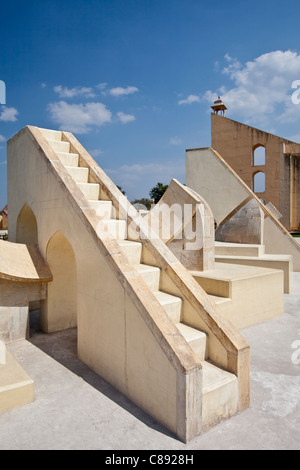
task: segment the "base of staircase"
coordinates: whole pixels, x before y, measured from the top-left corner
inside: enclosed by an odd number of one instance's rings
[[[233,374],[221,369],[210,362],[205,361],[201,363],[203,375],[203,383],[202,387],[203,391],[202,400],[202,419],[203,431],[205,432],[217,424],[235,415],[238,411],[238,384],[237,377]]]

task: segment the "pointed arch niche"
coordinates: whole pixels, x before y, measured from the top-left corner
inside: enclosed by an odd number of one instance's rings
[[[40,323],[43,331],[48,332],[59,331],[77,326],[77,286],[76,263],[75,257],[72,246],[61,232],[57,231],[51,238],[48,243],[47,248],[46,258],[53,276],[53,281],[48,284],[48,296],[46,300],[41,302],[41,308]]]
[[[38,244],[38,231],[36,218],[32,210],[28,204],[25,204],[20,212],[18,216],[17,221],[16,239],[17,243],[30,244]]]

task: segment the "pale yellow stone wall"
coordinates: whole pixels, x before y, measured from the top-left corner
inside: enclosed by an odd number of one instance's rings
[[[30,207],[37,221],[39,247],[42,255],[59,275],[72,276],[76,265],[77,291],[76,295],[79,357],[104,378],[185,441],[201,431],[201,404],[199,400],[201,381],[201,367],[188,345],[176,335],[176,328],[163,312],[162,307],[151,299],[147,300],[147,288],[130,266],[114,240],[101,241],[96,235],[93,225],[95,214],[93,209],[86,208],[86,202],[52,150],[36,128],[25,128],[8,142],[8,202],[10,210],[9,225],[9,241],[16,241],[18,216],[26,203]],[[63,312],[55,318],[56,302],[53,297],[63,298],[63,292],[49,286],[48,298],[42,306],[42,323],[45,331],[53,331],[75,325]],[[54,253],[53,237],[58,234],[56,255],[67,245],[74,255],[75,261],[70,273],[65,265],[56,266],[57,257]],[[198,393],[191,393],[190,382],[196,387]],[[43,150],[38,144],[33,135],[42,142]],[[194,416],[186,416],[194,408]],[[49,159],[44,156],[45,149]],[[56,177],[59,170],[60,178]]]
[[[212,153],[210,148],[205,148],[201,149],[195,149],[187,150],[186,155],[186,185],[191,188],[201,195],[208,203],[212,211],[214,217],[218,225],[233,211],[249,197],[249,193],[245,186],[244,188],[230,170],[220,159],[212,157]]]
[[[206,201],[199,195],[176,180],[172,179],[167,190],[159,202],[146,214],[145,219],[162,240],[166,243],[169,248],[187,269],[197,269],[199,270],[212,269],[214,265],[214,220],[212,212]]]
[[[19,407],[33,402],[35,398],[34,383],[33,381],[13,356],[6,348],[6,354],[5,363],[0,365],[0,414]]]

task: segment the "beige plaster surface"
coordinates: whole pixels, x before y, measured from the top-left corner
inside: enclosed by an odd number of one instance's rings
[[[52,280],[52,274],[36,246],[10,242],[0,240],[0,278],[10,280],[33,282],[49,281]]]
[[[235,264],[241,265],[263,267],[283,271],[284,293],[291,293],[292,267],[292,256],[282,255],[270,255],[266,254],[259,257],[247,256],[216,255],[216,262]]]
[[[0,364],[0,413],[3,413],[15,408],[28,404],[34,401],[34,383],[33,381],[21,366],[8,349],[6,349],[6,364]]]
[[[187,268],[209,269],[213,267],[214,261],[214,221],[212,212],[206,201],[198,194],[175,179],[172,179],[167,190],[159,201],[145,216],[145,221],[149,223],[153,229],[182,263]]]
[[[267,320],[280,315],[283,313],[283,293],[284,289],[283,276],[284,271],[259,267],[247,266],[239,264],[221,263],[215,262],[215,270],[209,270],[205,272],[200,272],[193,271],[192,274],[200,285],[209,293],[214,296],[229,298],[232,302],[221,302],[218,304],[220,309],[236,328],[241,329]]]

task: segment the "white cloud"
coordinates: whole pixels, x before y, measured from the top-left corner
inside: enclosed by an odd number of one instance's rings
[[[181,137],[180,139],[178,136],[174,136],[176,137],[171,137],[170,140],[170,144],[173,145],[178,145],[182,143]]]
[[[126,114],[122,112],[118,112],[117,115],[118,119],[124,124],[131,122],[135,120],[135,116],[134,116],[130,114]]]
[[[278,50],[263,54],[252,61],[241,64],[237,59],[233,58],[226,54],[225,58],[227,62],[227,66],[223,68],[223,74],[227,76],[233,83],[233,87],[228,89],[222,86],[216,94],[209,90],[205,92],[204,97],[211,104],[219,94],[230,112],[245,119],[251,119],[268,125],[267,118],[270,117],[278,121],[292,121],[296,118],[300,119],[300,105],[294,105],[292,102],[292,84],[294,80],[300,79],[300,56],[295,52]]]
[[[6,165],[7,163],[7,161],[2,161],[1,163],[0,161],[0,165]]]
[[[17,115],[19,114],[17,110],[16,109],[12,107],[8,107],[4,106],[0,114],[0,121],[10,122],[14,122],[17,121]]]
[[[109,93],[113,96],[117,97],[127,95],[132,94],[139,91],[137,87],[131,86],[129,86],[125,88],[121,87],[116,87],[109,90]]]
[[[200,102],[200,97],[197,95],[190,94],[187,98],[179,101],[178,103],[179,105],[190,104],[197,102]]]
[[[0,133],[0,144],[5,142],[6,140],[6,138],[2,135]]]
[[[48,108],[52,120],[59,125],[59,129],[66,130],[80,134],[89,133],[92,127],[100,127],[111,121],[112,113],[108,110],[104,104],[100,103],[73,104],[69,104],[64,101],[58,101],[60,102],[49,103]]]
[[[73,88],[63,87],[60,85],[54,87],[54,91],[62,98],[72,98],[78,96],[83,96],[87,98],[94,97],[95,95],[92,88],[88,87],[75,87]]]
[[[97,85],[96,86],[98,89],[103,90],[106,88],[107,84],[108,83],[103,83],[105,82],[101,83],[100,83]]]

